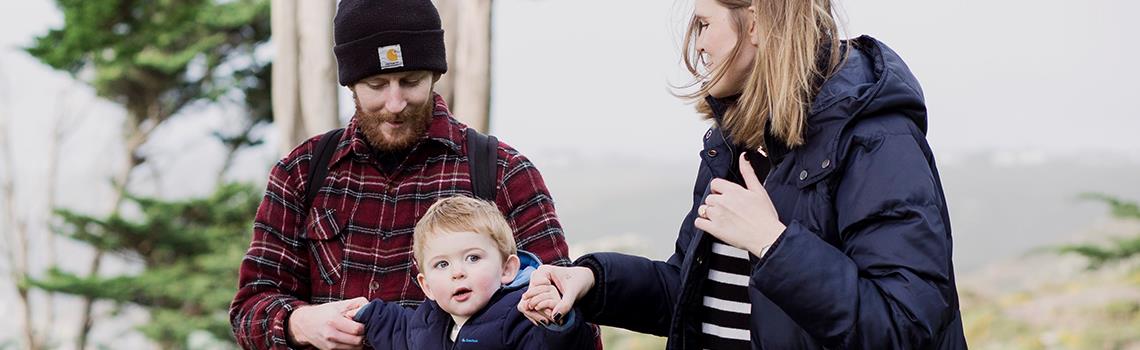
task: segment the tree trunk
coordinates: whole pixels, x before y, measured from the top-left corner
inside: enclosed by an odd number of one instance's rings
[[[0,157],[3,161],[2,174],[3,181],[0,187],[4,195],[4,218],[3,222],[7,227],[3,229],[5,247],[4,254],[9,266],[9,276],[16,289],[23,312],[21,316],[24,322],[23,334],[25,345],[30,349],[37,349],[34,325],[32,321],[33,309],[29,299],[29,290],[23,282],[28,273],[28,243],[27,222],[17,210],[16,203],[15,183],[16,169],[10,150],[11,146],[10,131],[8,124],[8,114],[0,110],[0,152]]]
[[[445,32],[445,41],[449,70],[437,84],[436,89],[449,104],[454,116],[469,126],[485,132],[489,130],[490,95],[491,89],[491,41],[492,0],[436,0],[435,2],[440,11]]]
[[[271,23],[276,55],[272,69],[272,93],[274,120],[282,137],[279,148],[284,155],[301,142],[317,134],[339,127],[336,66],[332,51],[333,43],[332,22],[335,12],[336,1],[310,1],[274,0],[271,4]]]

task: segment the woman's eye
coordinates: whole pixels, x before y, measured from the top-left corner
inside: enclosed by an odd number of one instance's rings
[[[445,261],[439,261],[434,264],[433,267],[437,269],[443,269],[447,267],[448,267],[448,263]]]
[[[476,255],[468,255],[465,259],[469,262],[476,262],[480,260],[481,258],[480,256]]]
[[[698,25],[698,33],[701,32],[702,32],[710,25],[707,23],[703,22],[699,22]]]

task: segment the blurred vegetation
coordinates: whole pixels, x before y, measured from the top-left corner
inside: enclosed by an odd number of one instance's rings
[[[132,304],[149,310],[151,317],[149,322],[139,327],[142,333],[165,349],[193,348],[189,342],[193,334],[205,332],[216,341],[233,342],[228,317],[228,308],[237,287],[237,268],[245,252],[248,235],[261,195],[260,191],[244,184],[227,184],[219,187],[211,196],[174,201],[128,195],[128,199],[141,213],[138,218],[129,218],[118,214],[96,217],[63,210],[56,211],[64,222],[57,230],[73,238],[138,263],[144,270],[135,274],[112,276],[84,276],[54,268],[43,277],[27,280],[31,286],[50,291],[84,296],[113,302],[119,305]]]
[[[1045,249],[1054,254],[1037,261],[1021,263],[1040,276],[1016,275],[1010,278],[1024,280],[1020,288],[1005,290],[995,286],[959,287],[967,340],[973,349],[1140,349],[1140,243],[1140,232],[1128,232],[1107,242],[1064,245]],[[1140,208],[1137,203],[1102,194],[1084,194],[1082,198],[1108,204],[1113,216],[1132,227],[1140,227]]]
[[[1089,269],[1097,269],[1102,267],[1106,264],[1123,261],[1140,254],[1140,231],[1135,236],[1114,239],[1112,243],[1107,245],[1087,244],[1066,245],[1060,247],[1056,250],[1063,254],[1077,254],[1089,259]],[[1140,221],[1140,206],[1135,202],[1124,201],[1114,197],[1102,194],[1089,193],[1081,196],[1083,198],[1102,202],[1110,206],[1112,215],[1119,219]]]
[[[236,287],[236,269],[248,243],[248,232],[260,195],[246,186],[220,183],[237,150],[261,143],[252,133],[257,127],[273,121],[270,94],[271,64],[256,53],[270,38],[270,0],[54,0],[63,17],[63,25],[37,37],[25,51],[39,61],[91,86],[97,96],[122,106],[126,112],[123,133],[127,162],[111,179],[116,195],[110,199],[112,209],[108,215],[88,215],[57,208],[55,217],[61,222],[54,230],[88,244],[97,251],[85,275],[51,267],[44,276],[20,282],[19,287],[85,296],[84,304],[78,312],[84,318],[75,347],[88,348],[87,336],[93,322],[91,300],[104,300],[146,308],[152,319],[139,330],[164,348],[184,348],[202,333],[228,343],[231,336],[225,314]],[[171,201],[128,193],[132,175],[150,156],[143,148],[156,129],[197,103],[239,105],[246,112],[213,134],[228,150],[214,195],[204,198]],[[97,273],[105,251],[136,260],[145,270],[133,275],[101,276]],[[124,206],[138,209],[139,215],[124,215]]]
[[[191,103],[202,100],[215,102],[238,89],[256,120],[270,119],[269,90],[269,63],[257,60],[254,50],[270,37],[269,0],[55,0],[64,18],[64,25],[35,38],[34,45],[25,49],[28,53],[54,69],[64,71],[93,87],[98,96],[123,105],[135,123],[161,123]]]

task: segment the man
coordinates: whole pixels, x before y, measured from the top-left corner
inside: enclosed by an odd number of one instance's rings
[[[272,168],[266,192],[255,219],[252,241],[240,268],[239,289],[229,311],[236,340],[242,347],[263,349],[313,346],[324,349],[360,349],[364,327],[344,316],[344,312],[376,298],[406,306],[417,306],[425,297],[413,279],[419,271],[412,261],[412,231],[417,220],[437,198],[460,194],[472,194],[465,126],[454,119],[440,96],[432,92],[435,81],[447,70],[440,18],[430,0],[341,0],[333,23],[340,84],[351,89],[357,110],[328,160],[326,177],[309,179],[319,136],[302,143]],[[499,142],[495,202],[514,229],[518,248],[534,253],[547,264],[569,264],[566,244],[549,194],[537,169],[522,154]],[[306,206],[306,186],[315,180],[321,188]]]

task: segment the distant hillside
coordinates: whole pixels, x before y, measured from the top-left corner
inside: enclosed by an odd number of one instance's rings
[[[1095,157],[1020,157],[998,154],[940,158],[940,169],[950,208],[953,229],[956,270],[960,272],[975,270],[988,263],[1018,256],[1038,246],[1063,242],[1074,234],[1107,217],[1106,210],[1098,203],[1076,200],[1077,195],[1084,192],[1105,192],[1124,198],[1140,198],[1140,162],[1134,158],[1099,155]],[[679,225],[689,207],[697,163],[663,164],[627,159],[586,159],[569,155],[538,155],[531,157],[540,168],[555,199],[557,209],[571,244],[612,236],[633,236],[645,239],[644,255],[662,259],[671,254]]]

